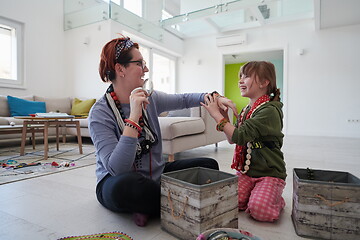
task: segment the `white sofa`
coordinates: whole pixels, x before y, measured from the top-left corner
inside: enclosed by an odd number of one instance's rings
[[[169,155],[169,161],[174,161],[174,154],[180,152],[194,148],[204,146],[211,144],[215,144],[226,139],[225,134],[216,130],[216,123],[204,107],[196,107],[189,109],[189,114],[185,113],[186,116],[181,116],[181,114],[175,114],[175,117],[169,117],[169,115],[165,117],[159,117],[159,121],[162,133],[163,153]],[[229,116],[232,116],[232,112],[229,110]]]
[[[28,96],[18,97],[19,98],[32,101],[38,101],[46,103],[46,111],[49,112],[54,111],[52,112],[58,111],[70,114],[72,106],[72,98],[68,97],[61,98],[43,97],[32,95]],[[7,96],[0,95],[0,125],[10,125],[11,121],[17,125],[22,125],[23,121],[22,119],[18,119],[11,117],[7,101]],[[21,140],[21,134],[0,134],[0,140],[1,146],[4,145],[6,146],[6,142],[12,140]],[[78,119],[80,123],[81,135],[83,137],[90,137],[88,128],[87,123],[87,119]],[[68,127],[65,129],[60,129],[60,131],[66,131],[61,133],[61,134],[65,133],[67,135],[76,136],[76,127]],[[49,132],[49,136],[55,136],[55,129],[50,127]],[[42,138],[44,134],[36,133],[36,138]],[[32,133],[28,133],[28,137],[30,137]]]
[[[183,151],[211,144],[215,144],[226,139],[225,134],[215,131],[216,123],[215,122],[203,107],[196,107],[188,110],[188,114],[184,114],[187,116],[181,116],[175,114],[175,117],[172,117],[171,111],[166,117],[159,117],[160,126],[162,134],[163,153],[169,155],[169,159],[170,161],[174,160],[174,154]],[[34,95],[29,96],[19,97],[26,100],[46,102],[46,112],[57,111],[70,114],[72,106],[72,98],[68,97],[60,98],[42,97]],[[10,117],[10,114],[7,101],[7,96],[0,95],[0,125],[10,125],[11,121],[18,125],[22,124],[23,120]],[[12,140],[21,140],[21,134],[0,134],[0,146],[6,144],[7,141]],[[87,119],[79,119],[80,123],[81,135],[83,137],[90,137]],[[76,129],[73,127],[67,127],[64,133],[68,136],[76,136]],[[55,136],[55,129],[51,128],[49,131],[49,136]],[[42,133],[37,133],[36,138],[42,137]]]

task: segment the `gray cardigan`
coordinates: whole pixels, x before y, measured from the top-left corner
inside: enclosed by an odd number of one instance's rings
[[[116,119],[104,96],[97,101],[92,108],[89,115],[89,127],[90,135],[96,150],[96,174],[98,183],[108,174],[114,176],[133,171],[136,171],[148,178],[152,178],[155,181],[160,182],[160,177],[163,171],[165,164],[162,153],[162,145],[160,128],[158,119],[158,115],[163,112],[173,110],[199,106],[203,101],[205,93],[169,94],[163,92],[155,91],[149,98],[150,103],[147,107],[148,120],[152,130],[155,132],[158,138],[158,143],[152,147],[150,153],[143,155],[141,159],[135,161],[136,145],[138,139],[133,137],[123,136],[116,122]],[[121,105],[126,117],[128,117],[130,112],[130,104],[123,104]]]

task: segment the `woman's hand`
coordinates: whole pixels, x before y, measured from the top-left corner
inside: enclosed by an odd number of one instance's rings
[[[141,88],[135,88],[131,93],[130,98],[129,96],[130,104],[130,114],[131,115],[128,117],[137,122],[142,115],[142,110],[143,108],[146,109],[147,105],[151,103],[148,100],[148,93],[144,90]]]
[[[220,121],[223,117],[221,110],[218,106],[217,98],[210,95],[211,94],[206,94],[204,98],[204,103],[201,102],[200,104],[206,108],[206,109],[209,113],[215,120],[216,122]]]

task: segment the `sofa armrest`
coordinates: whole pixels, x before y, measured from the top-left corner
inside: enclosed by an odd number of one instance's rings
[[[211,116],[205,108],[202,105],[200,109],[201,113],[201,117],[203,120],[205,124],[205,129],[204,133],[205,133],[207,140],[206,138],[207,144],[209,144],[216,143],[220,141],[226,140],[226,135],[222,132],[218,132],[216,129],[217,122],[216,124],[216,122]],[[230,109],[229,108],[228,115],[230,120],[234,119],[233,118],[233,111]]]

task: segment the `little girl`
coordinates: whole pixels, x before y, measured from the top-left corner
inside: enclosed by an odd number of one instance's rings
[[[233,126],[230,122],[225,112],[217,106],[223,106],[225,102],[230,108],[229,101],[224,101],[221,96],[209,95],[203,105],[218,124],[216,129],[225,133],[230,143],[236,143],[236,146],[231,167],[236,170],[239,177],[238,181],[239,199],[239,210],[245,210],[255,219],[261,221],[272,222],[278,219],[281,211],[285,205],[282,193],[285,186],[286,170],[283,155],[281,148],[283,143],[282,122],[283,115],[282,110],[283,105],[279,100],[280,91],[276,86],[276,78],[274,65],[270,62],[258,61],[247,63],[240,68],[238,86],[243,97],[249,98],[249,104],[243,109],[238,117],[237,123]]]

